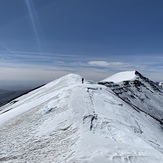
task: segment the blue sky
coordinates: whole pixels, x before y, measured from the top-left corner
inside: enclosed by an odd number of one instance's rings
[[[119,71],[137,70],[154,80],[163,80],[163,9],[163,0],[0,0],[0,74],[1,76],[0,87],[8,87],[12,85],[18,85],[22,87],[35,86],[55,79],[69,73],[77,73],[89,79],[97,81],[107,77]]]

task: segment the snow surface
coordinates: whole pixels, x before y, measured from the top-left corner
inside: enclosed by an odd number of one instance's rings
[[[126,71],[124,72],[120,72],[109,77],[101,81],[105,82],[103,81],[118,83],[124,81],[132,80],[136,79],[137,76],[135,75],[135,71]]]
[[[17,102],[13,102],[1,107],[0,116],[0,162],[9,163],[23,163],[27,162],[44,163],[125,163],[163,163],[163,132],[162,125],[150,116],[142,112],[138,112],[123,100],[116,95],[111,89],[105,86],[97,84],[93,84],[87,81],[82,84],[80,75],[69,74],[42,87],[16,99]]]

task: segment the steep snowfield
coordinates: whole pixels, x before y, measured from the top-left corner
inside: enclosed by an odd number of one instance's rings
[[[133,107],[117,96],[117,95],[111,88],[104,85],[96,84],[92,84],[87,81],[83,84],[81,84],[81,77],[74,74],[69,74],[21,97],[2,107],[0,113],[0,162],[9,163],[26,163],[24,162],[46,163],[99,163],[162,163],[163,159],[163,132],[162,125],[155,119],[143,112],[135,110]]]

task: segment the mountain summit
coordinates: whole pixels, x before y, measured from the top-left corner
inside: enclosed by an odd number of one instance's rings
[[[110,82],[118,83],[124,81],[133,80],[137,77],[138,73],[137,71],[126,71],[124,72],[120,72],[109,77],[101,81]]]
[[[162,128],[163,108],[163,89],[153,82],[136,71],[124,72],[106,79],[98,83],[93,84],[86,80],[82,83],[82,77],[75,74],[70,74],[46,84],[46,85],[18,98],[4,106],[0,108],[0,162],[8,163],[29,162],[44,163],[48,162],[61,163],[122,163],[139,163],[143,162],[148,163],[162,163],[163,157],[163,132]],[[119,78],[123,73],[123,78]]]

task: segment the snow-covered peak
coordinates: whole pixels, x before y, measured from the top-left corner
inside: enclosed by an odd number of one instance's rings
[[[137,75],[136,76],[137,72],[138,71],[127,71],[123,72],[120,72],[113,75],[101,81],[104,82],[110,82],[119,83],[123,81],[127,81],[136,79]]]
[[[73,82],[77,82],[81,83],[81,81],[82,77],[80,75],[71,73],[65,76],[68,80]]]
[[[82,77],[80,75],[71,73],[69,74],[68,74],[58,79],[60,81],[73,82],[81,82]]]
[[[80,75],[71,73],[69,74],[64,76],[49,83],[44,86],[44,87],[48,88],[46,87],[52,87],[56,85],[58,83],[60,85],[65,85],[78,84],[82,82],[82,77]]]

